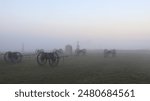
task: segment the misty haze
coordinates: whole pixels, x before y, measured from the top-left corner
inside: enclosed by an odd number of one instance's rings
[[[5,1],[0,1],[0,83],[76,83],[150,83],[150,61],[150,22],[150,1],[146,0],[128,0],[124,1],[116,0],[108,0],[104,1],[100,0],[60,0],[55,1],[53,0],[12,0],[7,0]]]

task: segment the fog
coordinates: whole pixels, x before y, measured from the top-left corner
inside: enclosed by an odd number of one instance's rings
[[[122,40],[120,39],[116,39],[112,37],[108,37],[104,39],[104,38],[99,37],[94,39],[84,36],[86,37],[69,36],[64,36],[54,35],[50,36],[46,35],[32,35],[28,34],[24,35],[20,34],[21,35],[7,34],[6,34],[2,36],[0,41],[1,51],[10,51],[8,50],[17,51],[21,51],[22,49],[23,44],[24,46],[24,51],[33,51],[36,49],[40,49],[51,50],[56,48],[60,48],[64,49],[65,47],[65,45],[69,44],[73,46],[74,50],[76,48],[77,42],[78,40],[81,48],[92,49],[106,49],[104,48],[111,49],[149,49],[150,45],[147,43],[150,43],[150,41],[148,40],[132,40],[126,39]]]

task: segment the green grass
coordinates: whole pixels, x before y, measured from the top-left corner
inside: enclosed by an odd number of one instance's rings
[[[84,84],[133,84],[137,84],[150,83],[150,54],[144,53],[118,53],[116,58],[104,58],[102,54],[96,54],[84,56],[78,56],[80,57],[74,56],[65,58],[64,64],[61,60],[60,63],[57,67],[50,67],[48,64],[44,66],[39,66],[36,62],[36,61],[35,57],[27,57],[23,59],[22,63],[16,64],[6,64],[1,58],[0,63],[0,83],[3,84]]]

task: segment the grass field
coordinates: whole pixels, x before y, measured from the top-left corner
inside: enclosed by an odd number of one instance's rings
[[[65,58],[64,64],[61,60],[60,63],[57,67],[50,67],[48,64],[44,66],[39,66],[36,61],[36,57],[24,57],[22,63],[16,64],[6,64],[1,57],[0,62],[0,83],[3,84],[137,84],[150,83],[150,52],[143,52],[139,51],[135,52],[134,51],[130,52],[119,52],[117,53],[117,57],[113,58],[109,57],[110,58],[104,58],[102,53],[97,53],[89,54],[86,56],[73,56]]]

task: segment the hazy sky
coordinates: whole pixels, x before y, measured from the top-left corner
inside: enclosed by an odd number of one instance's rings
[[[101,49],[105,48],[128,49],[150,49],[150,0],[0,0],[0,51],[9,50],[21,50],[21,46],[24,42],[25,50],[33,50],[39,48],[49,49],[58,48],[63,48],[67,44],[72,44],[74,49],[78,40],[81,48],[94,48]]]

